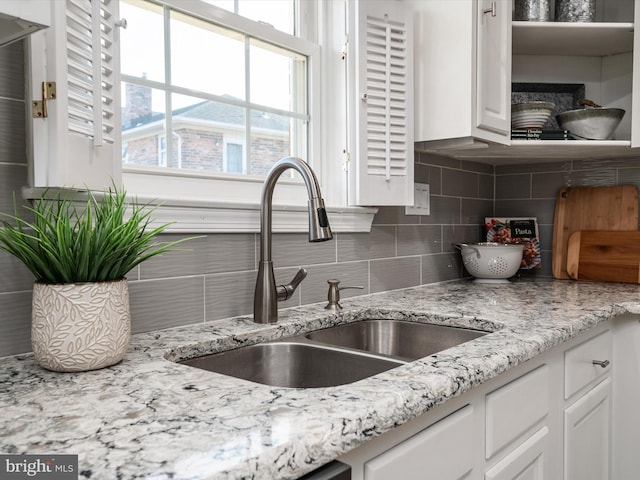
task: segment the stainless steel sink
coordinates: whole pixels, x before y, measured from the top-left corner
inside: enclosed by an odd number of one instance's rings
[[[395,320],[384,320],[369,319],[311,332],[307,334],[238,348],[231,350],[180,361],[179,363],[258,383],[273,386],[297,388],[314,388],[344,385],[378,374],[403,364],[471,340],[487,333],[468,329]]]
[[[391,369],[403,363],[389,359],[381,358],[361,353],[343,351],[333,348],[296,342],[283,341],[257,344],[223,352],[181,361],[180,363],[207,370],[263,384],[274,386],[298,388],[312,388],[334,386],[351,383]]]
[[[486,334],[487,332],[455,327],[427,324],[396,320],[381,320],[371,319],[348,324],[341,325],[308,333],[305,337],[314,341],[337,346],[361,350],[373,353],[409,360],[415,360],[463,343]]]

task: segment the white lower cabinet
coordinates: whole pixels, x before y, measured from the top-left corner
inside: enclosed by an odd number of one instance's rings
[[[485,480],[543,480],[548,477],[545,470],[545,459],[549,446],[549,428],[544,426],[519,446],[485,474]]]
[[[637,408],[640,400],[640,316],[628,314],[605,323],[476,387],[462,396],[451,399],[409,422],[373,439],[338,459],[352,466],[352,480],[434,479],[439,480],[626,480],[635,479],[640,462],[636,442],[628,442],[639,438],[640,415]],[[622,379],[614,369],[614,360],[619,364],[624,362]],[[623,347],[624,359],[615,354],[619,346]]]
[[[366,463],[364,467],[364,480],[383,480],[395,478],[406,480],[420,480],[425,478],[457,480],[467,478],[473,466],[473,459],[472,455],[473,407],[467,406],[446,417],[435,424]]]
[[[611,435],[612,413],[611,409],[612,387],[613,334],[609,328],[602,333],[566,350],[564,363],[565,373],[564,389],[566,398],[564,414],[564,480],[611,480]]]
[[[565,466],[565,480],[610,480],[611,436],[611,401],[612,381],[608,377],[565,410],[565,440],[564,444]]]
[[[487,460],[491,458],[502,449],[513,444],[529,430],[544,420],[549,411],[549,365],[543,365],[494,391],[488,394],[486,398],[486,436],[485,447]]]

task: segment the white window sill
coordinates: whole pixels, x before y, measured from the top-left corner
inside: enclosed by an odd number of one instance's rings
[[[260,204],[244,204],[220,202],[185,201],[165,199],[154,213],[154,222],[161,223],[173,223],[166,231],[177,232],[246,233],[256,233],[260,231]],[[377,209],[373,208],[353,207],[327,207],[328,218],[333,232],[369,232]],[[273,232],[309,232],[308,211],[305,206],[295,205],[274,205],[272,213]]]

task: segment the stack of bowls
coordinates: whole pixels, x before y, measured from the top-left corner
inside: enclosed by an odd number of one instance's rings
[[[555,108],[555,104],[551,102],[541,101],[532,101],[520,103],[512,104],[511,115],[511,125],[512,129],[542,129],[549,119],[552,113]]]

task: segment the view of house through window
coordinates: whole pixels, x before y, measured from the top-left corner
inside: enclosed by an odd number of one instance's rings
[[[120,16],[127,19],[127,29],[121,30],[122,122],[123,166],[139,166],[205,173],[227,173],[264,176],[278,159],[290,155],[308,158],[309,110],[307,96],[307,56],[280,42],[276,44],[249,31],[253,21],[274,22],[280,38],[294,32],[294,0],[259,1],[239,0],[201,2],[206,7],[196,12],[185,12],[180,1],[166,1],[163,5],[144,0],[120,0]],[[244,31],[205,19],[203,14],[216,8],[224,8],[226,17],[234,16],[229,11],[249,17],[252,21],[238,22],[247,27]]]

